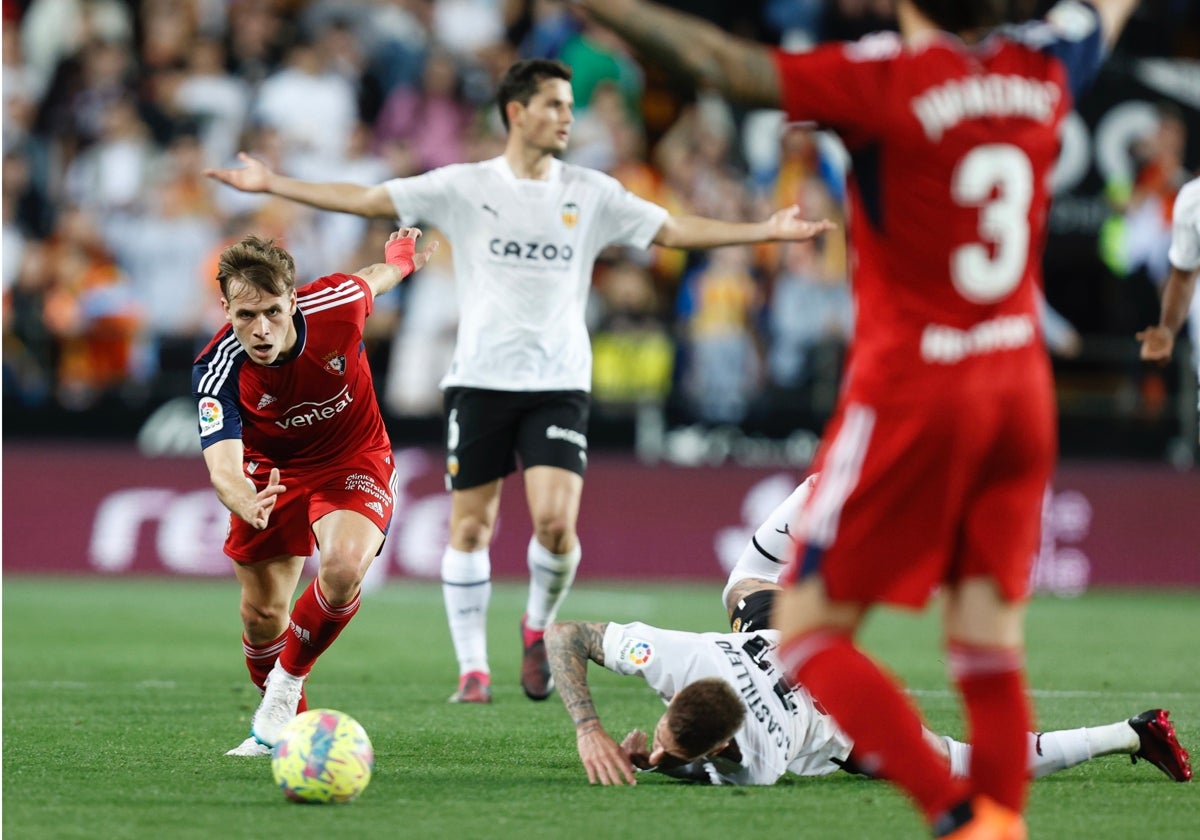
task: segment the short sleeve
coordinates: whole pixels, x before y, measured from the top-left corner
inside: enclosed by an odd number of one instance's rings
[[[640,249],[648,249],[670,214],[665,208],[636,196],[617,181],[609,176],[598,175],[602,180],[602,187],[605,197],[605,211],[602,224],[597,234],[600,248],[612,244],[618,244]]]
[[[447,168],[443,167],[417,176],[387,180],[384,184],[400,220],[404,225],[427,224],[445,228],[448,218],[448,200],[452,192]]]
[[[198,428],[202,449],[222,440],[242,438],[242,429],[238,397],[238,374],[245,355],[232,332],[228,332],[222,340],[213,342],[194,364],[192,371],[192,390],[198,414]]]
[[[638,622],[625,625],[610,623],[605,633],[603,643],[606,668],[619,674],[642,676],[664,699],[668,699],[684,686],[689,663],[695,659],[700,638],[693,634],[665,630]]]
[[[889,119],[878,107],[865,107],[863,103],[880,103],[880,91],[887,89],[889,62],[901,54],[902,43],[894,33],[880,33],[855,42],[826,44],[806,53],[775,52],[775,59],[782,95],[782,104],[789,121],[812,123],[844,133],[870,136]]]

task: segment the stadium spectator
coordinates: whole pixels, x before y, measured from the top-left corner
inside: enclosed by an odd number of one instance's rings
[[[664,404],[669,393],[674,363],[674,348],[669,331],[663,321],[653,281],[646,269],[631,260],[621,260],[598,274],[597,284],[600,309],[592,335],[593,357],[593,399],[600,412],[627,414],[639,406]]]
[[[1055,460],[1053,385],[1048,358],[1037,336],[1037,294],[1049,196],[1047,188],[1069,104],[1088,87],[1135,5],[1135,0],[1060,4],[1040,24],[989,38],[989,29],[1003,22],[1007,4],[899,0],[899,32],[853,45],[833,44],[803,55],[785,54],[728,34],[691,16],[635,0],[583,0],[583,6],[653,60],[748,105],[783,108],[791,120],[810,120],[837,130],[855,159],[851,228],[856,306],[854,359],[816,463],[821,476],[806,511],[802,537],[777,607],[784,669],[791,684],[804,685],[855,742],[861,761],[912,796],[937,835],[1023,837],[1029,707],[1024,691],[1023,604],[1039,531],[1041,499]],[[939,584],[945,595],[944,625],[951,669],[965,703],[974,749],[969,779],[955,779],[923,738],[918,714],[898,686],[854,644],[855,632],[870,606],[880,601],[921,607]],[[1017,115],[1008,110],[1009,97],[970,97],[977,84],[988,90],[1010,83],[1036,94]],[[946,100],[983,105],[944,109]]]
[[[250,105],[250,91],[246,81],[228,72],[225,66],[225,50],[220,41],[211,37],[200,37],[192,44],[183,79],[175,90],[173,106],[182,114],[189,116],[198,123],[207,163],[215,166],[232,158],[237,152]]]
[[[374,123],[374,136],[376,149],[391,144],[401,144],[412,159],[410,174],[418,174],[441,166],[463,162],[466,158],[464,143],[470,121],[473,117],[473,108],[464,98],[458,65],[453,55],[447,51],[434,49],[427,55],[419,86],[397,85],[388,94]]]
[[[282,138],[285,156],[317,154],[336,160],[344,155],[349,144],[351,134],[359,120],[356,90],[345,78],[334,70],[322,42],[300,40],[289,49],[285,67],[269,76],[259,88],[251,108],[252,115],[263,125],[279,132]]]
[[[737,424],[746,417],[753,397],[758,393],[762,369],[756,325],[764,302],[760,284],[751,269],[751,253],[747,247],[717,250],[683,278],[677,302],[677,322],[681,331],[680,354],[682,360],[680,373],[682,391],[695,419],[709,424]]]
[[[126,274],[117,266],[89,215],[78,209],[70,209],[62,213],[47,252],[48,257],[43,319],[55,342],[57,397],[62,406],[76,410],[88,409],[130,382],[144,382],[149,372],[144,365],[143,335],[144,313]]]
[[[415,252],[419,229],[403,228],[389,236],[384,261],[358,270],[355,275],[333,274],[297,290],[293,257],[273,242],[250,236],[223,251],[217,275],[228,325],[220,330],[196,360],[192,375],[203,454],[216,495],[231,513],[225,548],[240,583],[244,654],[252,680],[264,696],[252,719],[250,737],[226,754],[241,756],[267,755],[287,721],[306,706],[303,686],[317,658],[326,651],[359,609],[362,578],[382,545],[391,517],[395,489],[391,447],[378,407],[361,339],[375,299],[425,264],[436,246]],[[306,560],[317,545],[321,549],[318,575],[291,605]]]
[[[806,222],[791,207],[758,224],[671,215],[664,209],[630,195],[612,178],[556,160],[568,144],[573,118],[569,68],[558,62],[534,60],[513,64],[500,85],[497,101],[508,135],[504,155],[478,164],[452,166],[374,186],[305,182],[280,175],[249,155],[240,156],[245,168],[211,171],[212,176],[242,191],[266,192],[324,209],[370,216],[420,219],[440,229],[454,247],[460,317],[456,356],[444,380],[447,429],[447,479],[452,489],[450,542],[443,559],[444,592],[461,679],[451,701],[489,702],[491,695],[486,643],[486,612],[491,590],[489,544],[494,531],[503,479],[521,462],[534,532],[526,552],[532,580],[523,625],[522,687],[530,699],[545,699],[552,690],[542,637],[571,584],[582,554],[575,528],[586,466],[591,354],[583,312],[595,258],[608,246],[703,248],[769,239],[808,239],[830,228],[830,224]]]

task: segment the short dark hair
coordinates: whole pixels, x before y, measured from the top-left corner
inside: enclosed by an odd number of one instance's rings
[[[959,33],[984,28],[995,27],[1014,18],[1017,6],[1022,5],[1011,0],[912,0],[913,5],[941,29],[953,33]]]
[[[525,59],[511,65],[498,85],[497,94],[497,104],[502,122],[506,131],[510,128],[506,109],[509,102],[516,101],[526,106],[538,90],[542,82],[547,79],[556,78],[570,82],[573,75],[572,69],[562,61],[547,59]]]
[[[667,712],[667,726],[673,737],[689,758],[700,757],[734,736],[744,721],[745,707],[732,686],[721,678],[711,677],[698,680],[686,686],[673,697]]]
[[[241,241],[224,249],[219,258],[217,277],[223,297],[229,300],[229,281],[237,280],[270,296],[283,295],[295,288],[295,265],[292,256],[272,239],[264,239],[254,235],[247,235]]]

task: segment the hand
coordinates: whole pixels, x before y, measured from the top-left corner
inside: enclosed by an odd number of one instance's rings
[[[1140,358],[1145,361],[1152,361],[1157,362],[1161,365],[1166,365],[1170,360],[1173,352],[1174,336],[1169,328],[1160,325],[1146,328],[1135,335],[1136,339],[1141,342]]]
[[[286,487],[280,483],[280,472],[278,468],[272,468],[267,485],[264,489],[258,492],[253,501],[249,514],[242,517],[245,521],[257,530],[264,530],[267,526],[272,511],[279,495],[286,491]]]
[[[390,235],[385,247],[385,261],[389,264],[399,267],[405,277],[425,266],[439,246],[439,241],[435,239],[420,253],[415,252],[415,242],[422,235],[422,231],[415,227],[403,227]]]
[[[268,186],[269,179],[273,172],[261,161],[243,152],[239,152],[237,158],[245,166],[240,169],[204,169],[204,175],[224,183],[244,192],[264,192],[269,191]]]
[[[799,205],[793,205],[775,212],[767,221],[769,234],[768,238],[772,240],[784,240],[801,241],[811,239],[823,233],[837,228],[836,224],[826,219],[818,222],[807,221],[801,217]]]
[[[629,755],[608,734],[601,726],[594,726],[577,733],[577,748],[591,784],[612,785],[637,785]]]
[[[636,728],[627,734],[619,746],[625,751],[634,767],[644,770],[649,770],[652,766],[649,760],[649,742],[647,734]]]

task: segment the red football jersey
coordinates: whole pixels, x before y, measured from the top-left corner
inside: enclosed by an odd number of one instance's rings
[[[975,46],[943,33],[918,46],[905,45],[896,34],[878,34],[850,44],[827,45],[805,54],[776,54],[787,117],[836,130],[854,161],[849,189],[852,286],[856,305],[855,343],[848,371],[848,387],[903,389],[923,382],[942,383],[981,365],[1018,363],[1042,352],[1037,312],[1040,263],[1050,196],[1050,177],[1059,149],[1059,129],[1076,93],[1091,82],[1103,58],[1099,21],[1092,8],[1073,2],[1045,21],[1000,31]]]
[[[204,448],[221,439],[242,438],[247,463],[255,462],[260,468],[280,467],[286,474],[329,466],[359,453],[390,450],[390,444],[376,399],[373,383],[362,340],[365,319],[373,309],[373,295],[364,280],[354,275],[334,274],[297,290],[298,306],[295,321],[301,352],[280,364],[265,366],[250,362],[230,326],[223,327],[196,360],[193,369],[193,392],[198,403],[201,439]]]

